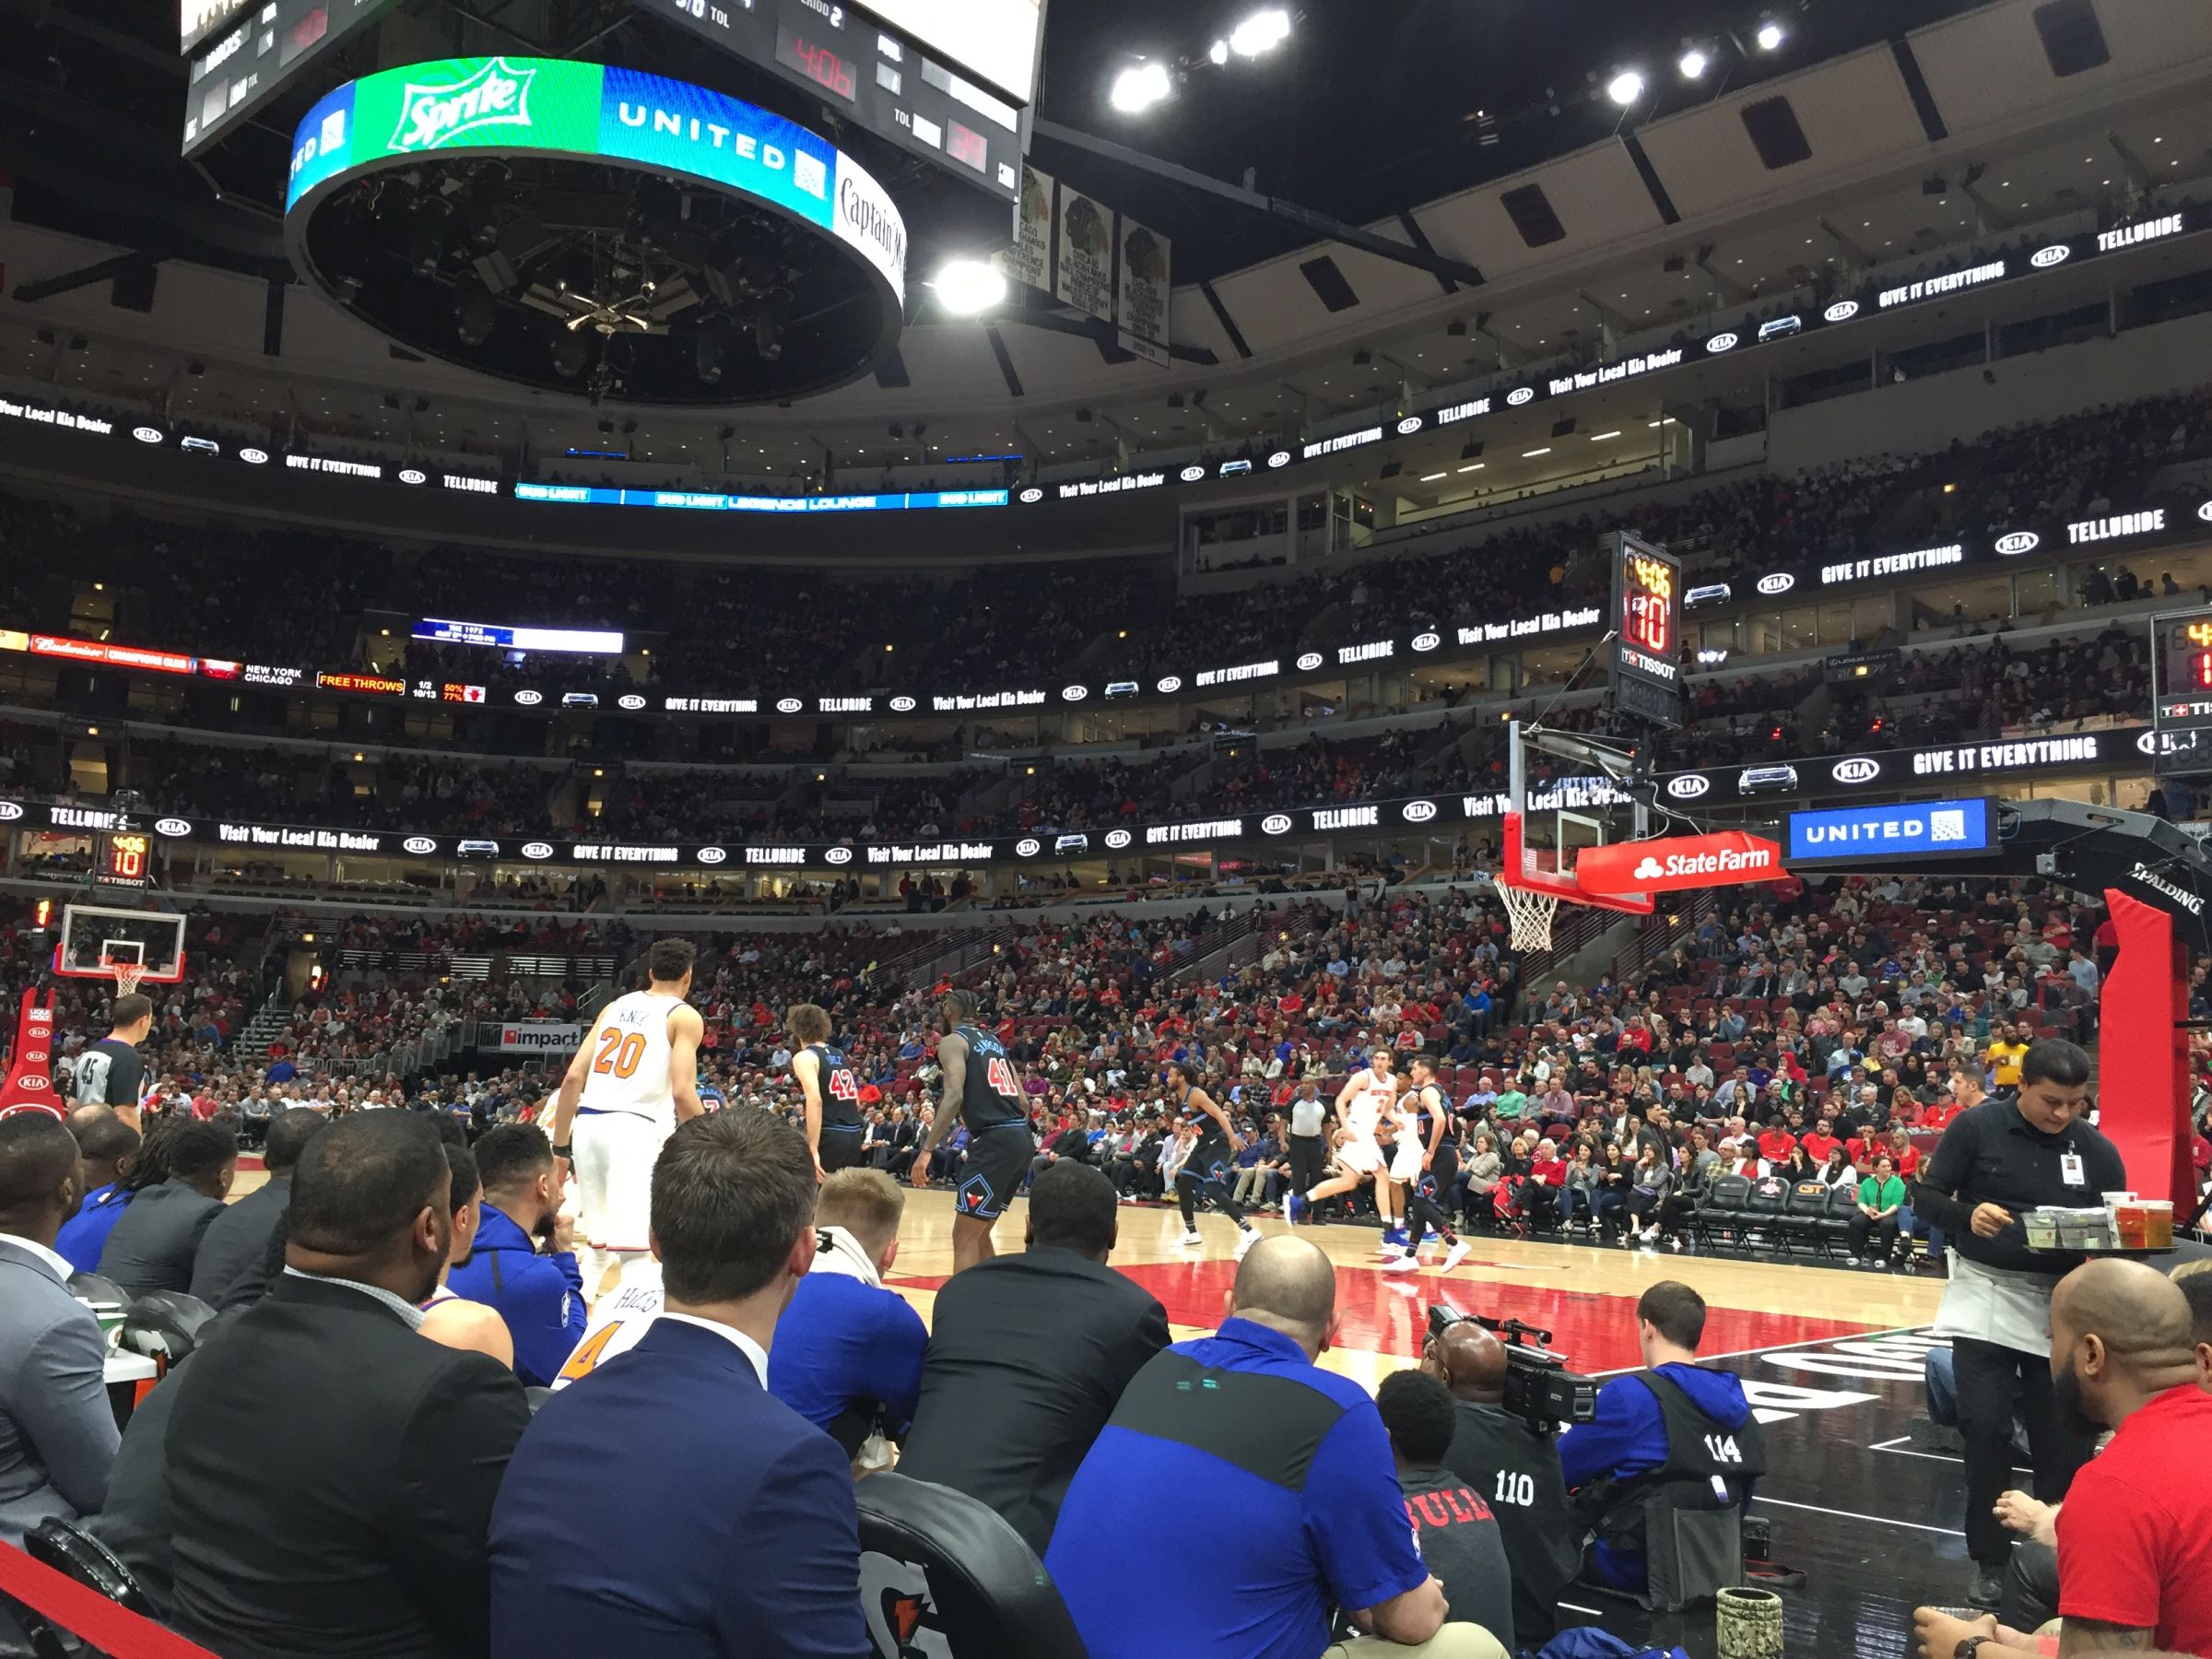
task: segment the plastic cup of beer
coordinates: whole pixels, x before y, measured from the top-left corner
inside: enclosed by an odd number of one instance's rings
[[[2173,1242],[2173,1206],[2171,1201],[2143,1201],[2139,1206],[2144,1216],[2144,1240],[2146,1248],[2155,1250],[2171,1249]]]

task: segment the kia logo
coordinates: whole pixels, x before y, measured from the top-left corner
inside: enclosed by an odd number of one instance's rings
[[[645,708],[647,700],[641,695],[632,693],[623,695],[618,700],[618,706],[625,711],[636,712]]]
[[[1832,324],[1846,322],[1856,316],[1861,309],[1859,302],[1854,300],[1841,300],[1829,306],[1823,313],[1825,320]]]
[[[2038,547],[2041,542],[2040,533],[2022,531],[2006,534],[1995,542],[1995,550],[2001,555],[2016,555],[2027,553]]]
[[[158,833],[166,837],[182,837],[191,834],[192,827],[188,821],[175,818],[165,818],[156,821],[155,828]]]
[[[1836,762],[1831,769],[1831,776],[1838,783],[1854,785],[1871,782],[1880,775],[1881,768],[1878,762],[1870,758],[1853,757]]]
[[[237,451],[240,459],[247,464],[259,465],[267,464],[270,458],[267,452],[255,447],[247,447]]]
[[[1411,649],[1418,652],[1427,652],[1438,648],[1441,641],[1439,633],[1432,631],[1428,631],[1416,636],[1410,642]]]
[[[1761,578],[1757,584],[1757,591],[1763,595],[1777,595],[1787,592],[1794,588],[1796,580],[1794,574],[1787,572],[1776,572]]]
[[[2198,508],[2197,515],[2202,520],[2212,523],[2212,500],[2208,500]]]
[[[1301,654],[1297,660],[1295,666],[1301,671],[1308,671],[1321,667],[1324,659],[1319,652],[1309,652]]]
[[[1416,416],[1410,416],[1398,420],[1395,430],[1400,435],[1409,435],[1418,431],[1423,424],[1422,418]]]
[[[408,838],[402,843],[404,851],[415,854],[429,854],[436,852],[437,844],[433,839],[422,836],[413,836]]]
[[[1026,857],[1035,856],[1041,850],[1041,843],[1036,838],[1024,838],[1017,842],[1014,850],[1018,856]]]
[[[12,801],[0,801],[0,821],[12,821],[21,818],[24,815],[23,806]]]
[[[520,706],[535,706],[543,702],[543,695],[540,691],[531,688],[524,688],[514,693],[514,701]]]
[[[1022,502],[1032,504],[1041,500],[1044,492],[1041,488],[1032,486],[1023,490],[1018,498]]]
[[[718,865],[725,861],[727,857],[726,850],[719,846],[707,846],[699,849],[697,855],[700,864],[710,865]]]
[[[1078,702],[1088,697],[1088,691],[1087,687],[1079,685],[1071,685],[1064,688],[1061,694],[1064,700],[1070,702]]]
[[[794,697],[786,697],[780,700],[776,705],[778,712],[788,714],[799,712],[803,707],[802,700]]]
[[[893,712],[912,712],[917,706],[915,699],[908,695],[900,695],[891,699],[888,706]]]
[[[1206,477],[1206,469],[1203,465],[1192,465],[1182,469],[1179,476],[1182,481],[1186,483],[1194,482]]]
[[[1705,348],[1709,353],[1719,354],[1732,349],[1739,343],[1740,335],[1730,330],[1712,336],[1705,343]]]
[[[1700,798],[1709,792],[1712,786],[1711,781],[1706,775],[1691,773],[1678,776],[1670,781],[1666,791],[1672,798],[1688,801]]]
[[[1293,827],[1293,819],[1289,814],[1276,813],[1267,816],[1260,822],[1263,832],[1272,835],[1277,835],[1288,832]]]
[[[400,482],[409,485],[421,485],[427,482],[427,475],[418,468],[407,468],[401,471],[397,476]]]
[[[1432,800],[1421,799],[1406,803],[1402,809],[1402,816],[1406,821],[1417,823],[1429,821],[1437,816],[1438,807]]]
[[[2147,755],[2156,754],[2156,740],[2159,735],[2156,731],[2146,731],[2140,735],[2136,740],[2136,746],[2141,753]]]
[[[853,851],[849,846],[834,845],[826,850],[824,856],[827,863],[833,865],[841,865],[849,863],[853,856]]]
[[[2031,256],[2030,263],[2033,268],[2050,268],[2065,262],[2071,257],[2072,249],[2066,244],[2054,244],[2040,250]]]
[[[1125,830],[1116,830],[1107,833],[1104,839],[1106,846],[1112,850],[1123,850],[1131,845],[1133,839],[1132,833]]]
[[[133,436],[139,441],[148,444],[159,444],[164,441],[164,434],[158,429],[147,426],[139,426],[134,429]]]
[[[1511,406],[1521,406],[1533,400],[1535,394],[1533,387],[1523,386],[1514,389],[1507,394],[1506,403]]]
[[[528,859],[538,860],[549,859],[553,854],[553,849],[551,845],[541,841],[525,842],[520,850],[523,856]]]
[[[1171,675],[1161,677],[1157,683],[1157,690],[1162,694],[1171,694],[1181,689],[1182,683],[1181,677]]]
[[[1279,450],[1267,456],[1266,465],[1271,468],[1279,468],[1289,464],[1292,457],[1288,450]]]
[[[35,1092],[51,1087],[49,1080],[43,1076],[36,1072],[31,1072],[18,1078],[18,1085],[27,1090]]]

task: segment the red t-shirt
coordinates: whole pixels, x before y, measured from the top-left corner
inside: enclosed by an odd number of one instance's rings
[[[1771,1165],[1778,1166],[1786,1161],[1792,1149],[1797,1145],[1796,1138],[1784,1130],[1770,1129],[1757,1137],[1760,1155]]]
[[[1832,1135],[1820,1134],[1817,1131],[1806,1135],[1800,1143],[1816,1163],[1824,1163],[1830,1154],[1841,1144]]]
[[[2212,1398],[2192,1383],[2166,1390],[2127,1418],[2106,1449],[2076,1477],[2057,1522],[2062,1617],[2153,1630],[2156,1648],[2184,1653],[2212,1653],[2212,1488],[2201,1477],[2212,1464]]]

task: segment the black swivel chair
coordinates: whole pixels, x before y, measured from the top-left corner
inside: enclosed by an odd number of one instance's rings
[[[862,1606],[877,1659],[905,1659],[923,1652],[949,1653],[953,1659],[1086,1659],[1086,1649],[1055,1587],[1035,1554],[1002,1517],[972,1498],[947,1488],[888,1472],[865,1476],[856,1486],[862,1561]],[[941,1644],[925,1649],[913,1644],[915,1634],[925,1630],[938,1634]]]

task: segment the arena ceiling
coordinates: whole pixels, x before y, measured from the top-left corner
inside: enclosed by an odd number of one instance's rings
[[[0,310],[0,373],[88,396],[159,403],[172,418],[298,427],[326,441],[536,456],[617,446],[655,466],[771,480],[817,477],[827,454],[845,469],[939,465],[960,453],[1017,453],[1045,467],[1304,432],[1545,359],[1740,311],[1828,270],[1870,270],[2212,171],[2212,18],[2195,0],[2094,0],[2110,62],[2062,76],[2041,45],[2034,0],[1787,6],[1788,47],[1727,58],[1729,77],[1688,92],[1668,72],[1684,41],[1751,27],[1761,8],[1650,0],[1588,7],[1601,26],[1560,29],[1557,8],[1514,0],[1309,4],[1280,59],[1194,73],[1179,99],[1134,121],[1105,108],[1103,91],[1119,53],[1191,54],[1236,6],[1062,5],[1049,24],[1042,114],[1220,178],[1253,169],[1259,185],[1402,241],[1409,221],[1440,252],[1480,268],[1478,288],[1309,237],[1042,136],[1035,159],[1176,239],[1173,330],[1184,357],[1168,369],[1112,360],[1093,338],[1017,319],[950,321],[922,308],[902,340],[897,371],[789,409],[676,415],[494,389],[441,364],[397,364],[382,339],[295,288],[275,356],[264,350],[271,224],[242,191],[215,192],[239,158],[218,155],[206,172],[176,164],[171,119],[182,91],[166,7],[145,0],[0,0],[38,45],[0,66],[0,159],[16,175],[18,224],[0,228],[10,288],[136,248],[160,262],[152,310],[117,309],[105,284]],[[1811,154],[1774,168],[1746,140],[1745,106],[1787,97]],[[945,204],[918,185],[915,265],[974,235],[974,202]],[[553,13],[618,21],[600,55],[667,50],[613,1],[580,0]],[[1564,234],[1534,245],[1500,204],[1504,191],[1539,185]],[[1605,76],[1629,63],[1650,66],[1654,94],[1626,120],[1601,94]],[[1335,311],[1300,267],[1325,253],[1353,297]],[[1659,401],[1628,399],[1606,418],[1661,420]]]

